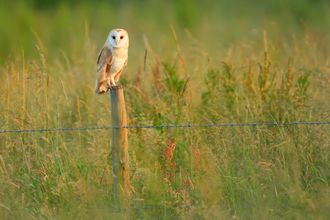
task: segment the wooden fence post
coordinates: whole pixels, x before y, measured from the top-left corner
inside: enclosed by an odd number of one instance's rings
[[[126,109],[123,92],[124,88],[121,86],[117,86],[110,90],[111,104],[111,108],[112,132],[112,148],[113,170],[114,192],[114,198],[117,208],[129,210],[130,187],[129,166],[128,143],[127,134],[127,128],[114,128],[117,127],[127,126]]]

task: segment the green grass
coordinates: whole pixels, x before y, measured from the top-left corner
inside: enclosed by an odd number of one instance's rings
[[[111,125],[109,95],[94,96],[97,54],[111,28],[120,27],[127,29],[130,37],[129,59],[119,83],[125,86],[125,97],[129,125],[252,123],[329,121],[330,88],[329,71],[330,36],[327,30],[330,25],[330,17],[326,10],[329,5],[324,1],[284,1],[268,2],[253,0],[247,4],[244,0],[220,2],[182,1],[137,2],[116,4],[116,2],[61,1],[57,4],[31,0],[0,3],[0,20],[4,21],[0,28],[1,49],[0,54],[0,130],[95,127]],[[131,185],[131,206],[144,209],[132,209],[130,214],[133,219],[330,219],[330,166],[329,125],[295,126],[270,126],[166,128],[129,130],[129,146]],[[0,134],[0,219],[124,219],[114,208],[112,166],[110,152],[111,130],[85,130],[83,131],[12,133]]]

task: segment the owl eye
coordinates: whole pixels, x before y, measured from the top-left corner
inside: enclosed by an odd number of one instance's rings
[[[125,37],[121,36],[120,39],[123,39]]]
[[[115,36],[114,36],[111,38],[115,39]]]

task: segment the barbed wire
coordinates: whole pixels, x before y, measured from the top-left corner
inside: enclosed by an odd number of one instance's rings
[[[109,129],[113,127],[84,127],[82,128],[64,128],[48,129],[40,129],[24,130],[14,130],[0,131],[0,133],[16,133],[33,132],[38,132],[55,131],[61,131],[78,130],[94,130]]]
[[[130,129],[137,128],[175,128],[196,127],[221,127],[248,126],[281,126],[302,125],[326,125],[330,124],[330,122],[303,122],[283,123],[279,123],[273,122],[275,123],[241,123],[219,124],[202,124],[198,125],[194,124],[178,125],[159,125],[155,126],[147,125],[127,126],[117,127],[113,127],[117,129],[122,128]],[[62,131],[89,130],[94,130],[111,129],[112,127],[107,127],[108,126],[104,127],[93,127],[71,128],[63,128],[47,129],[43,129],[21,130],[10,130],[0,131],[0,133],[14,133],[35,132],[57,131]]]
[[[232,127],[237,126],[271,126],[278,125],[276,126],[291,125],[321,125],[330,124],[330,122],[304,122],[284,123],[279,123],[273,122],[275,123],[241,123],[221,124],[209,124],[197,125],[193,124],[181,125],[168,125],[148,126],[131,126],[113,127],[116,128],[129,128],[127,129],[136,128],[164,128],[183,127],[224,127],[228,126]]]

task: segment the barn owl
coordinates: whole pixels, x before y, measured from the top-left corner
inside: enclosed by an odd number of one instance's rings
[[[114,86],[116,86],[115,82],[117,82],[123,70],[123,67],[127,65],[128,52],[129,40],[128,35],[126,31],[122,29],[114,29],[111,30],[105,43],[98,56],[97,65],[97,78],[95,88],[95,93],[98,95],[106,93],[108,89],[110,89]]]

